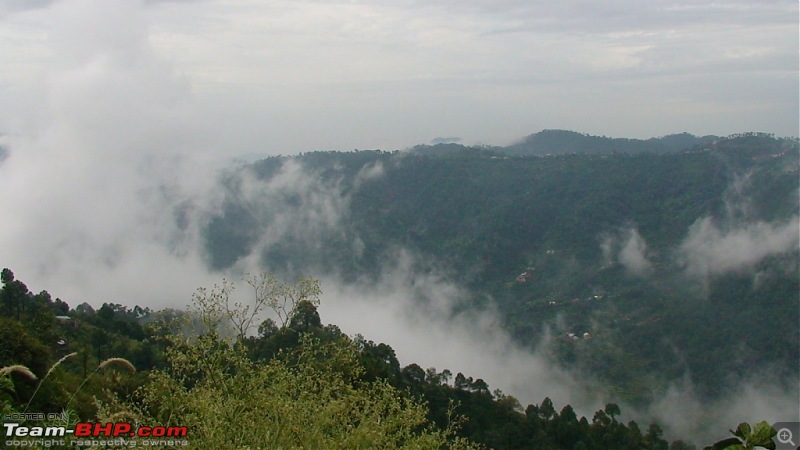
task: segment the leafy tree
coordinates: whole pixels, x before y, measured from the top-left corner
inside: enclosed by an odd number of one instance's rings
[[[661,428],[657,424],[653,423],[649,425],[649,426],[647,431],[644,436],[643,443],[645,447],[650,450],[668,450],[668,442],[662,438],[663,432]]]
[[[292,312],[288,327],[298,332],[304,332],[312,328],[322,328],[321,320],[316,307],[313,302],[304,299],[297,303]]]
[[[420,385],[424,383],[426,374],[425,370],[418,365],[414,363],[412,363],[402,369],[401,374],[404,380],[409,383],[413,385]]]
[[[0,280],[3,284],[3,288],[0,292],[0,304],[2,304],[4,313],[6,315],[15,317],[17,320],[21,320],[23,310],[29,294],[27,286],[21,282],[15,279],[13,272],[5,267],[0,274]]]
[[[2,344],[0,347],[0,367],[18,364],[26,366],[38,376],[43,376],[48,365],[48,361],[51,356],[51,350],[34,336],[19,322],[15,320],[7,318],[0,318],[0,341]]]
[[[608,403],[604,409],[604,411],[607,415],[611,417],[612,423],[615,419],[615,416],[619,415],[621,413],[620,409],[618,405],[614,403]]]
[[[556,415],[555,409],[552,402],[549,397],[546,397],[539,408],[539,416],[544,419],[548,420],[552,418]]]

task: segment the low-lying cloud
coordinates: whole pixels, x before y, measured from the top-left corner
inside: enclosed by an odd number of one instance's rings
[[[550,397],[556,406],[570,404],[580,413],[591,417],[594,411],[602,406],[604,398],[593,390],[591,377],[566,370],[546,355],[547,338],[543,339],[537,350],[531,351],[514,342],[504,329],[499,314],[491,309],[459,308],[468,297],[468,292],[435,273],[421,273],[414,270],[415,262],[412,253],[398,249],[393,264],[387,265],[378,284],[344,284],[332,278],[323,278],[323,293],[320,311],[323,321],[334,323],[348,334],[361,333],[368,339],[389,344],[395,351],[402,365],[416,363],[424,368],[448,369],[454,374],[462,372],[465,376],[484,379],[492,389],[500,389],[520,400],[523,405],[540,403],[545,397]]]
[[[631,227],[620,231],[614,235],[607,235],[602,239],[601,248],[606,265],[607,264],[619,263],[625,268],[628,273],[638,276],[645,276],[649,274],[652,268],[652,264],[647,257],[647,245],[644,239],[639,233],[637,229]]]
[[[306,270],[317,270],[314,256],[332,236],[338,236],[344,233],[342,221],[349,211],[350,196],[344,193],[340,184],[341,178],[333,177],[326,180],[318,173],[305,167],[295,159],[287,159],[281,162],[275,173],[266,179],[249,170],[238,172],[228,188],[224,189],[231,205],[240,210],[239,214],[246,216],[246,220],[232,220],[233,226],[238,229],[245,228],[247,244],[244,252],[226,263],[234,273],[253,272],[265,267],[280,271],[293,272],[301,268],[286,267],[275,261],[276,267],[271,267],[270,261],[264,261],[264,255],[273,249],[287,245],[295,252],[301,251],[308,257]],[[380,167],[373,170],[364,169],[368,173],[362,177],[380,176]],[[287,264],[291,265],[294,258],[288,258]]]
[[[798,250],[800,243],[800,219],[796,215],[784,223],[770,223],[758,221],[738,226],[720,227],[710,218],[698,219],[689,229],[688,234],[678,249],[678,257],[684,264],[689,275],[702,279],[728,272],[751,268],[767,257]]]
[[[709,401],[700,400],[689,377],[675,383],[661,396],[652,402],[645,411],[639,411],[634,414],[654,420],[663,428],[667,437],[671,439],[682,439],[702,446],[732,436],[726,431],[745,421],[752,423],[764,420],[770,423],[796,421],[800,419],[798,407],[799,396],[797,390],[787,392],[786,388],[767,373],[753,373],[739,383],[737,389],[726,396]]]

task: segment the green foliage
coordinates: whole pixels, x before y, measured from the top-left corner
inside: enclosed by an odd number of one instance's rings
[[[775,449],[776,445],[773,439],[777,434],[777,431],[766,421],[757,422],[754,428],[747,423],[740,423],[736,430],[730,430],[734,437],[722,440],[710,446],[704,448],[704,450],[748,450],[760,448],[771,450]]]
[[[14,392],[6,392],[3,403],[17,411],[53,413],[64,410],[83,419],[92,419],[96,413],[95,398],[105,398],[107,392],[123,392],[136,383],[135,378],[118,378],[112,373],[95,375],[91,383],[86,383],[105,358],[113,357],[123,358],[144,369],[152,367],[159,359],[155,341],[147,341],[144,329],[140,322],[149,312],[137,307],[132,310],[117,304],[105,304],[95,313],[91,307],[82,307],[80,311],[70,311],[68,305],[59,299],[53,300],[46,291],[36,294],[31,293],[21,281],[17,280],[8,268],[2,271],[3,286],[0,296],[4,301],[0,307],[0,340],[4,344],[0,349],[0,367],[26,366],[39,378],[35,381],[14,375]]]
[[[46,346],[38,339],[30,334],[27,328],[18,321],[10,318],[0,318],[0,340],[3,344],[0,348],[0,366],[9,366],[13,364],[20,364],[26,366],[39,376],[43,376],[45,372],[47,365],[46,361],[50,358],[51,349]]]
[[[11,413],[17,412],[13,405],[13,397],[15,390],[10,374],[2,374],[0,377],[0,416],[4,416]]]
[[[298,334],[299,338],[284,357],[261,361],[249,358],[241,335],[235,340],[221,339],[215,331],[217,324],[211,323],[210,332],[195,336],[173,336],[166,357],[169,367],[151,372],[150,381],[129,399],[109,403],[98,413],[102,421],[125,416],[139,423],[156,423],[180,426],[192,424],[190,439],[197,446],[220,449],[249,447],[284,448],[440,448],[444,446],[468,448],[468,442],[452,437],[454,428],[439,430],[427,424],[425,407],[394,388],[385,380],[355,383],[363,373],[356,344],[348,339],[337,339],[324,342],[309,333],[301,334],[299,328],[319,328],[319,318],[312,303],[305,299],[298,302],[281,329]],[[226,295],[199,295],[203,315],[211,320],[225,320],[218,315],[227,303]],[[268,303],[283,309],[284,304],[274,298],[263,298]],[[301,281],[297,286],[306,286],[309,282]]]

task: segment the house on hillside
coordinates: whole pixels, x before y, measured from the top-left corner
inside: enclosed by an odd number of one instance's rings
[[[534,269],[532,268],[528,268],[527,270],[519,274],[515,279],[517,283],[524,283],[535,278]]]

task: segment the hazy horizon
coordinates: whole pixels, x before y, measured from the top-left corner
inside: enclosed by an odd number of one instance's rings
[[[117,104],[135,108],[150,99],[171,113],[190,118],[211,154],[230,156],[249,153],[288,154],[317,150],[400,149],[446,136],[460,138],[461,143],[505,145],[541,129],[568,129],[595,135],[634,138],[656,137],[681,132],[722,135],[750,131],[798,136],[798,4],[776,1],[717,3],[707,1],[639,3],[621,0],[600,4],[503,1],[499,2],[438,0],[430,2],[295,1],[289,2],[160,0],[105,2],[90,0],[0,1],[0,50],[6,56],[0,64],[0,131],[10,135],[30,134],[57,113],[54,99],[67,93],[91,92],[100,97],[116,96]],[[70,102],[97,102],[77,95]]]

